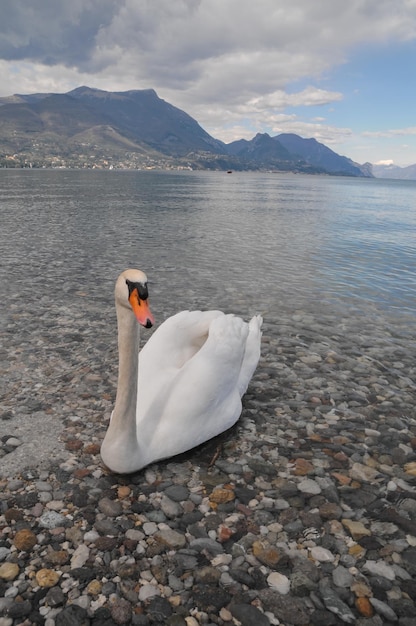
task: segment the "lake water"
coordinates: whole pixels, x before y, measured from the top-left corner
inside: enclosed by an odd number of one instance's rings
[[[0,439],[14,434],[26,443],[1,461],[0,470],[18,472],[21,463],[62,454],[58,423],[74,426],[78,435],[88,428],[87,440],[100,442],[112,409],[117,382],[117,333],[113,294],[115,277],[127,266],[139,267],[148,273],[151,305],[157,324],[177,310],[218,308],[247,317],[259,311],[264,314],[262,359],[252,384],[256,392],[250,416],[255,414],[259,429],[276,428],[279,414],[309,389],[322,388],[346,397],[373,379],[381,386],[391,386],[395,398],[408,402],[399,414],[412,415],[416,348],[416,215],[414,206],[416,183],[273,174],[188,172],[184,173],[101,171],[0,171],[1,250],[0,283],[1,309],[0,332]],[[325,358],[333,352],[341,362],[329,366]],[[143,341],[153,332],[142,330]]]
[[[67,305],[76,304],[76,294],[85,293],[95,300],[112,306],[112,285],[119,272],[127,266],[135,266],[147,271],[153,308],[164,317],[182,308],[218,308],[246,315],[261,310],[276,318],[280,311],[325,309],[349,313],[416,320],[416,182],[308,176],[284,174],[187,172],[80,171],[58,170],[43,171],[1,170],[0,174],[2,271],[1,296],[7,307],[8,298],[21,297],[22,307],[43,298],[46,305],[60,299]]]

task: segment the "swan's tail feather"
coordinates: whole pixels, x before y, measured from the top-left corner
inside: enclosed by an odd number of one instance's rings
[[[246,343],[245,353],[238,381],[238,389],[241,397],[243,396],[247,389],[258,363],[260,358],[262,330],[261,330],[263,319],[261,315],[256,315],[249,321],[249,331]]]

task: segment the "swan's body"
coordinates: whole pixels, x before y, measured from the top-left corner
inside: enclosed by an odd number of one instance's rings
[[[241,397],[245,392],[259,360],[262,320],[260,316],[253,317],[249,324],[240,318],[217,311],[183,311],[167,319],[152,336],[139,354],[139,323],[148,327],[152,325],[153,319],[147,305],[147,278],[140,270],[125,270],[117,280],[115,292],[119,339],[119,376],[115,407],[101,450],[103,461],[112,470],[118,473],[129,473],[140,469],[152,462],[176,455],[197,446],[231,427],[238,419],[242,410]]]

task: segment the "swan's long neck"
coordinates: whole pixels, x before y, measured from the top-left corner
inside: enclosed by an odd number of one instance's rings
[[[137,387],[138,379],[138,356],[140,344],[140,327],[133,315],[128,309],[118,307],[117,313],[118,325],[118,342],[119,360],[118,383],[113,419],[118,416],[117,422],[122,422],[122,430],[125,431],[128,426],[133,427],[135,433],[136,423]],[[128,421],[128,425],[125,421],[126,416],[129,416]]]
[[[101,454],[104,462],[114,471],[124,473],[130,472],[129,463],[133,461],[137,465],[138,447],[136,424],[136,415],[138,376],[138,357],[140,342],[140,327],[130,309],[117,305],[119,365],[117,390],[115,405],[110,424],[101,448]]]

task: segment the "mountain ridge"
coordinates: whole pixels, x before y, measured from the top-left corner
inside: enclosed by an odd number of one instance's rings
[[[243,139],[227,144],[213,137],[202,128],[197,121],[185,112],[160,98],[154,89],[132,90],[121,92],[111,92],[85,86],[80,86],[64,94],[50,93],[18,94],[0,98],[0,165],[8,167],[57,167],[146,167],[204,169],[291,171],[297,172],[367,177],[375,175],[368,164],[361,165],[336,153],[314,139],[305,139],[293,134],[283,134],[272,137],[266,133],[259,133],[250,140]]]

